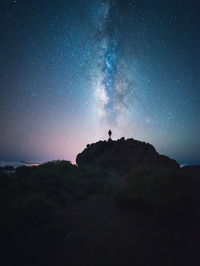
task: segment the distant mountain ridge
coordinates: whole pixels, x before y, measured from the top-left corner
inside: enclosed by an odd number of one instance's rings
[[[35,164],[24,161],[0,161],[0,167],[11,166],[15,167],[13,168],[17,168],[17,167],[25,165],[26,166],[30,166],[35,165]]]
[[[154,170],[166,169],[169,170],[175,170],[180,169],[180,165],[174,160],[166,156],[159,154],[156,150],[151,144],[139,141],[132,139],[128,139],[122,138],[117,140],[101,141],[88,145],[85,150],[77,155],[76,162],[78,166],[91,166],[100,167],[112,170],[113,169],[117,171],[121,174],[124,174],[138,168],[144,168]]]

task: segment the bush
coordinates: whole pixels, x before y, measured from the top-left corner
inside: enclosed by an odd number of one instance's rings
[[[186,188],[184,184],[184,180],[181,176],[179,171],[175,171],[171,172],[165,171],[156,172],[152,173],[147,169],[138,169],[133,172],[128,176],[128,180],[127,185],[123,193],[123,197],[138,203],[142,207],[157,211],[164,211],[164,212],[168,211],[181,209],[183,206],[185,191]]]
[[[40,169],[45,169],[46,171],[50,170],[50,171],[54,170],[52,171],[65,172],[70,172],[74,170],[76,169],[74,168],[78,168],[74,165],[72,165],[70,161],[60,160],[55,160],[51,161],[44,163],[37,167]]]
[[[61,190],[65,190],[69,192],[76,198],[83,199],[88,197],[93,193],[109,193],[110,189],[105,177],[106,176],[105,172],[101,169],[97,168],[84,168],[73,165],[68,161],[60,160],[45,163],[38,166],[29,167],[23,166],[16,168],[15,179],[17,179],[18,186],[23,194],[28,194],[32,191],[42,193],[46,195],[49,195],[51,191],[58,189]]]
[[[28,166],[22,165],[24,166],[20,166],[16,168],[15,173],[19,176],[27,177],[33,170],[33,169],[37,167],[32,166],[34,167],[30,166]]]

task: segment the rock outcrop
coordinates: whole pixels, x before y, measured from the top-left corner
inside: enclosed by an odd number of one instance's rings
[[[180,168],[179,164],[175,161],[164,155],[159,155],[153,146],[148,143],[143,142],[132,139],[121,138],[121,139],[115,141],[111,140],[107,141],[100,141],[96,143],[89,145],[89,143],[84,151],[77,155],[76,162],[78,166],[82,166],[89,167],[91,166],[96,167],[100,167],[107,170],[115,170],[121,174],[125,174],[138,168],[145,168],[154,170],[158,170],[162,169],[167,170],[176,170]]]

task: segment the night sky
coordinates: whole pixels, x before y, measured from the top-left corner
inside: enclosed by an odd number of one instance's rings
[[[167,155],[182,163],[191,164],[200,163],[200,18],[199,14],[200,4],[199,0],[112,0],[68,0],[62,1],[48,0],[1,0],[0,9],[0,160],[26,160],[32,162],[41,162],[54,159],[65,159],[74,161],[76,156],[87,144],[103,139],[107,139],[107,133],[110,128],[113,133],[113,139],[130,137],[152,143],[159,153]]]

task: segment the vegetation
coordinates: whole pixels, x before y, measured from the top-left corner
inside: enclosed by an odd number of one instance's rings
[[[85,199],[89,197],[93,194],[109,194],[111,190],[111,186],[108,182],[108,178],[109,173],[97,167],[87,166],[87,168],[74,165],[67,161],[51,161],[38,166],[27,167],[23,166],[18,167],[15,172],[7,174],[4,170],[0,172],[0,207],[1,217],[0,221],[1,247],[2,253],[0,265],[50,265],[46,260],[46,254],[53,254],[57,244],[65,237],[68,232],[66,224],[62,215],[68,213],[70,205],[74,199],[79,200]],[[200,187],[199,178],[191,176],[180,170],[152,170],[142,167],[130,172],[126,178],[127,182],[125,188],[117,199],[118,204],[123,207],[131,206],[141,210],[150,210],[159,213],[168,213],[172,211],[180,211],[191,208],[196,200],[195,195],[195,188]]]
[[[127,177],[127,184],[125,188],[118,199],[118,203],[124,206],[138,207],[136,208],[154,211],[161,213],[176,212],[182,212],[182,211],[190,208],[195,203],[192,200],[192,193],[194,192],[194,188],[195,187],[191,188],[191,178],[180,170],[174,171],[162,171],[164,170],[156,171],[152,171],[148,169],[142,168],[138,168],[131,172]]]
[[[63,219],[60,217],[63,211],[67,212],[70,202],[70,197],[77,199],[84,199],[95,193],[109,193],[109,187],[106,182],[105,174],[102,170],[96,169],[81,169],[67,161],[51,161],[38,166],[27,167],[23,166],[18,167],[14,173],[8,174],[4,172],[0,172],[0,208],[1,214],[0,229],[2,248],[4,256],[0,260],[1,265],[5,265],[6,260],[12,265],[19,265],[23,260],[25,265],[30,265],[30,261],[38,265],[37,257],[40,262],[45,258],[45,253],[54,249],[58,242],[64,238],[67,230],[66,225],[62,224]],[[11,251],[14,252],[13,256],[9,256]]]

